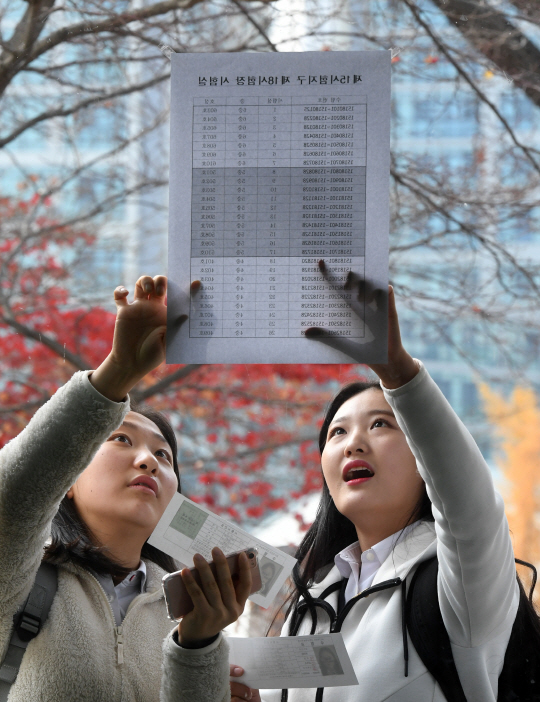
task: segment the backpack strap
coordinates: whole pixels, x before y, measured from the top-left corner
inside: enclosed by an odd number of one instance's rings
[[[448,634],[444,625],[439,605],[437,587],[438,559],[434,557],[421,563],[414,574],[408,589],[405,614],[407,630],[415,649],[427,669],[436,680],[448,702],[467,702],[454,661]]]
[[[47,618],[51,605],[56,593],[58,577],[56,567],[49,563],[42,562],[37,572],[35,581],[26,601],[14,616],[14,627],[5,657],[0,667],[0,702],[6,702],[8,697],[11,686],[15,681],[28,643],[37,636]]]

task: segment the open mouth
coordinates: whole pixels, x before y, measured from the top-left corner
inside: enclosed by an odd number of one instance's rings
[[[374,473],[370,469],[363,467],[356,467],[351,469],[345,474],[344,478],[345,482],[349,482],[373,477]]]

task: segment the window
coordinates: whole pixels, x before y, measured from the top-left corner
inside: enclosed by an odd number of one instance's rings
[[[479,397],[477,388],[475,384],[469,381],[462,382],[461,393],[462,414],[465,416],[477,415],[479,411]]]
[[[126,137],[126,125],[123,107],[116,102],[111,101],[99,107],[80,111],[74,115],[71,124],[71,133],[79,148],[88,149],[112,148],[118,140]]]
[[[442,96],[426,95],[416,96],[413,102],[413,112],[411,128],[411,135],[418,137],[435,137],[439,138],[454,137],[468,137],[476,134],[478,127],[478,100],[472,95],[463,92],[461,93]]]
[[[538,109],[526,95],[515,90],[514,91],[503,94],[500,105],[501,114],[507,119],[513,128],[526,130],[533,129],[537,124],[535,117]]]

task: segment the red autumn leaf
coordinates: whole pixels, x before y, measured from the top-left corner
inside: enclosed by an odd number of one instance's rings
[[[212,364],[193,369],[184,380],[173,383],[164,393],[152,395],[146,401],[169,416],[178,437],[183,489],[191,499],[239,523],[252,523],[285,510],[290,501],[321,489],[320,459],[315,438],[326,403],[341,385],[362,377],[354,364]],[[0,240],[0,256],[5,264],[0,289],[9,292],[12,308],[8,311],[32,334],[24,335],[6,323],[0,323],[0,351],[2,359],[2,379],[0,405],[0,446],[21,432],[37,408],[78,370],[69,360],[69,352],[81,359],[82,367],[95,369],[109,352],[113,334],[115,314],[108,308],[80,303],[72,297],[73,282],[65,253],[91,248],[96,240],[91,233],[57,225],[52,205],[34,195],[22,200],[0,199],[0,220],[7,235]],[[183,368],[182,363],[158,368],[141,381],[139,388],[146,390]],[[32,218],[32,231],[42,229],[48,233],[24,242],[18,235],[18,223]],[[40,335],[57,343],[56,351],[39,341]],[[0,307],[0,317],[7,311]]]

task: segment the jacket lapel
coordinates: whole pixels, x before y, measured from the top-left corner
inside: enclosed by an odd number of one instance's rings
[[[436,539],[434,523],[424,521],[419,523],[417,527],[410,531],[405,538],[399,540],[382,565],[374,578],[372,585],[397,577],[405,578],[413,567],[422,561],[436,555]],[[319,597],[322,592],[333,583],[341,580],[341,576],[336,566],[333,566],[321,581],[311,588],[312,597]]]

